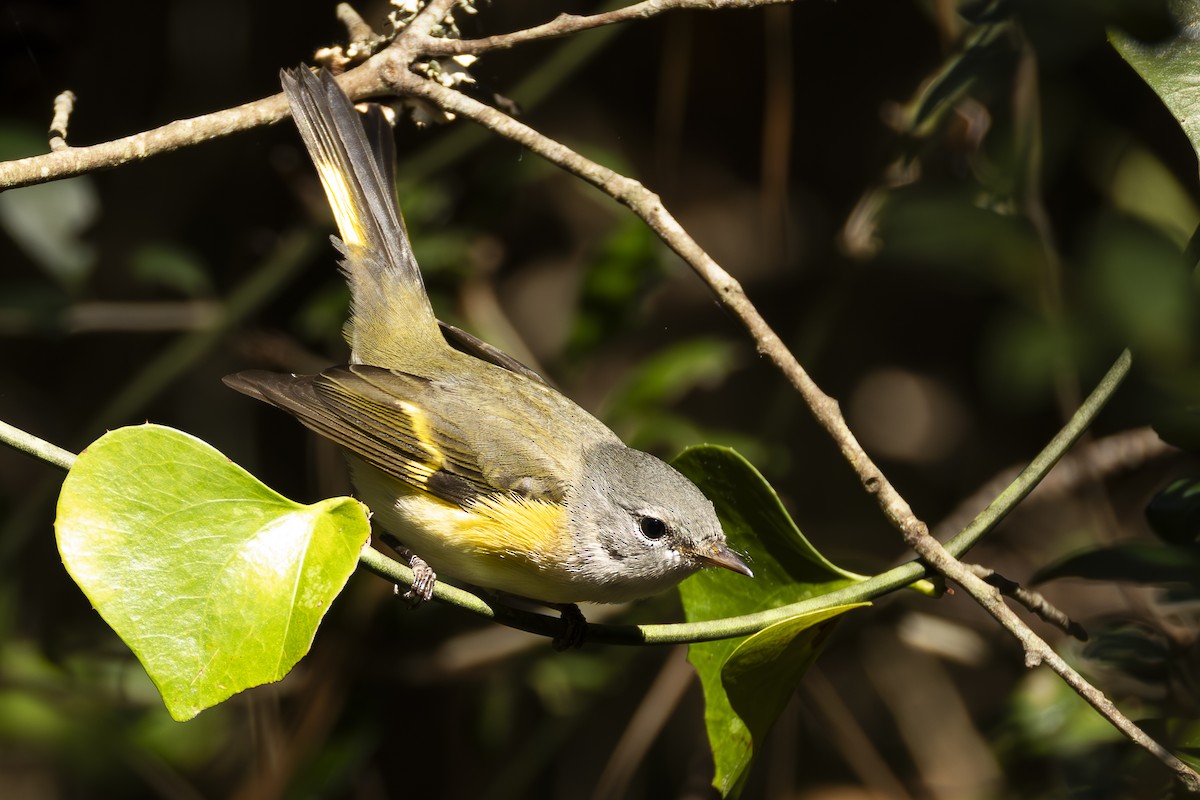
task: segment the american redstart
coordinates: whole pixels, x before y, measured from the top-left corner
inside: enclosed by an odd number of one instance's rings
[[[649,596],[674,585],[703,566],[718,566],[751,576],[751,570],[728,547],[712,503],[685,476],[652,455],[627,447],[609,428],[505,353],[464,332],[436,321],[396,203],[393,172],[394,146],[390,127],[368,115],[369,142],[363,119],[331,76],[301,68],[281,75],[293,117],[318,172],[335,217],[341,240],[333,239],[352,292],[352,313],[346,329],[352,362],[311,376],[244,371],[224,378],[228,386],[281,408],[345,450],[356,492],[372,511],[375,522],[421,560],[413,564],[468,583],[555,605],[583,602],[620,602]],[[433,586],[431,572],[415,588],[427,598]]]

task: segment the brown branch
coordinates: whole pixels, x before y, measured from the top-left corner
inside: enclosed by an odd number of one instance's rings
[[[348,40],[351,47],[365,44],[378,37],[373,29],[349,3],[342,2],[336,6],[335,13],[338,19],[347,29]]]
[[[1064,612],[1052,604],[1040,593],[1026,588],[989,568],[972,564],[968,566],[973,573],[995,588],[1002,594],[1015,600],[1044,621],[1055,626],[1080,641],[1087,641],[1088,637],[1085,629],[1077,622],[1073,620]]]
[[[81,147],[66,146],[45,154],[0,163],[0,190],[41,183],[117,166],[256,127],[275,123],[287,117],[287,108],[283,94],[274,96],[203,116],[171,122],[158,128],[105,143]]]
[[[427,55],[477,54],[493,50],[508,49],[527,42],[560,37],[606,25],[649,18],[664,12],[689,9],[716,10],[759,7],[768,5],[790,3],[794,0],[645,0],[634,5],[591,15],[561,14],[551,22],[514,32],[475,39],[436,39],[424,50]]]
[[[64,144],[48,153],[0,163],[0,191],[47,182],[114,167],[262,126],[274,124],[288,116],[286,101],[282,93],[227,109],[188,119],[174,121],[154,129],[108,142],[77,148]],[[430,30],[443,19],[457,0],[432,0],[399,35],[389,52],[405,55],[409,64],[423,53],[422,47],[441,40],[430,37]],[[362,99],[362,90],[357,88],[366,74],[352,77],[353,70],[340,82],[353,99]],[[52,136],[59,121],[61,94],[55,105],[55,122],[52,126]]]

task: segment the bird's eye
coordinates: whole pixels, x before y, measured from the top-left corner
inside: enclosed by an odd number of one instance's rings
[[[659,539],[665,535],[667,530],[666,523],[662,520],[655,517],[646,516],[641,518],[639,522],[641,533],[647,538],[653,540]]]

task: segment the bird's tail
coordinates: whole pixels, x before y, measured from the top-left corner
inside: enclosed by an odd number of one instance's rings
[[[391,131],[373,149],[364,130],[364,120],[330,74],[323,70],[316,75],[304,67],[281,72],[281,81],[299,132],[315,165],[336,220],[341,240],[334,243],[343,253],[342,264],[352,291],[352,312],[346,333],[354,362],[400,368],[434,348],[446,347],[432,311],[395,196],[393,170],[394,157],[388,157]],[[370,124],[378,125],[383,121],[377,116]]]

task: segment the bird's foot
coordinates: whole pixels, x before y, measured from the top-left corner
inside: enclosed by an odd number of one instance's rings
[[[552,604],[552,607],[560,611],[563,624],[563,631],[552,640],[552,645],[555,650],[560,652],[581,647],[585,638],[587,626],[587,621],[578,606],[574,604]]]

